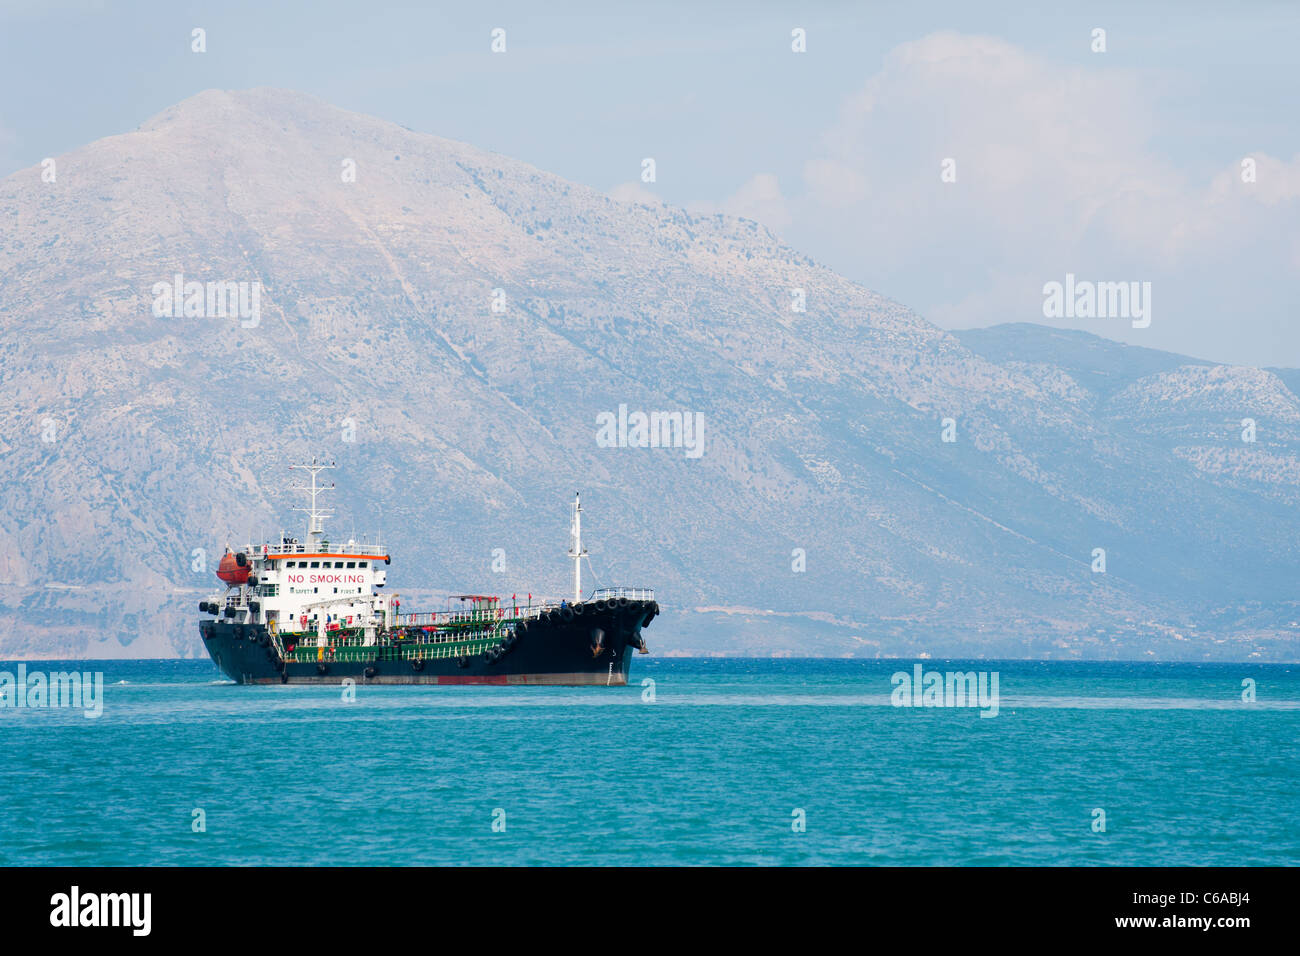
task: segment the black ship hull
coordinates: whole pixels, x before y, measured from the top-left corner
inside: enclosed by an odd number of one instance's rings
[[[200,621],[199,628],[208,654],[225,674],[239,684],[337,684],[349,678],[360,684],[588,685],[623,686],[628,683],[632,655],[646,650],[641,631],[658,612],[658,606],[651,601],[631,601],[626,605],[598,611],[588,604],[529,621],[527,627],[516,631],[506,650],[453,657],[413,657],[402,641],[380,637],[377,644],[346,660],[334,659],[327,649],[309,651],[318,658],[306,661],[282,654],[281,644],[265,625],[216,619]]]

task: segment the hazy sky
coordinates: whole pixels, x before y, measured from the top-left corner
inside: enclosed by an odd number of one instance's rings
[[[995,14],[971,4],[705,3],[219,3],[0,0],[0,175],[9,175],[95,139],[130,130],[165,107],[204,89],[273,86],[310,92],[334,104],[513,156],[618,196],[651,198],[702,211],[727,211],[761,220],[800,251],[952,328],[1021,320],[1081,328],[1126,341],[1229,362],[1300,366],[1300,5],[1283,3],[1078,5],[1006,4]],[[1151,282],[1151,324],[1139,330],[1127,318],[1045,319],[1043,286],[1069,273],[1084,281]],[[206,29],[207,53],[190,52],[192,28]],[[639,181],[644,157],[656,159],[656,183]],[[491,30],[506,29],[506,53],[491,53]],[[806,29],[807,52],[790,50],[795,27]],[[1106,52],[1093,52],[1093,29],[1105,29]],[[1254,159],[1255,182],[1241,181],[1245,158]],[[951,157],[956,181],[942,181],[942,162]]]

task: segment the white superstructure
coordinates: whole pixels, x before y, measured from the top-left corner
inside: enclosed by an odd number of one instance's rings
[[[334,486],[323,486],[317,481],[320,473],[335,466],[314,461],[310,464],[290,467],[307,471],[312,482],[301,490],[310,495],[310,507],[302,510],[308,515],[305,541],[282,535],[279,544],[247,544],[242,551],[225,555],[217,574],[227,585],[227,592],[213,600],[219,616],[242,623],[273,625],[272,631],[317,631],[322,641],[326,630],[336,626],[386,627],[390,613],[390,596],[383,593],[390,556],[381,544],[360,544],[353,540],[333,543],[325,534],[324,519],[330,515],[319,508],[319,496]]]

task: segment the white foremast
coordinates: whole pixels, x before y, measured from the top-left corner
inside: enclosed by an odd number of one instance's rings
[[[568,553],[574,562],[574,602],[581,602],[583,598],[581,583],[581,561],[589,553],[582,547],[581,534],[581,515],[580,494],[575,491],[575,500],[573,510],[573,517],[572,536],[574,540],[573,546]]]

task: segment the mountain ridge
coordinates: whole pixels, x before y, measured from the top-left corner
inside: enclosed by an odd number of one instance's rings
[[[282,91],[205,91],[127,132],[60,157],[56,184],[27,169],[0,182],[0,377],[12,397],[0,424],[3,553],[0,656],[200,653],[192,605],[212,590],[215,556],[234,530],[275,532],[293,504],[275,478],[289,462],[320,454],[340,460],[339,518],[374,513],[394,552],[393,588],[434,600],[445,591],[565,589],[565,497],[582,486],[601,583],[657,584],[667,611],[657,624],[666,653],[984,653],[1075,656],[1166,654],[1294,656],[1288,581],[1300,564],[1286,532],[1300,439],[1295,394],[1277,373],[1195,379],[1196,360],[1102,387],[1154,360],[1135,352],[1108,377],[1031,358],[1029,334],[950,333],[787,247],[754,221],[618,201],[525,164]],[[620,406],[700,413],[706,422],[706,454],[692,462],[679,449],[599,448],[596,417]],[[261,282],[261,322],[154,317],[150,290],[179,273],[188,281]],[[764,607],[813,625],[761,626],[761,616],[695,609]],[[1261,421],[1254,448],[1235,443],[1230,413]],[[1092,573],[1092,548],[1107,546],[1107,573]],[[942,441],[945,418],[955,420],[956,442]],[[792,312],[793,290],[803,290],[807,311]],[[1188,638],[1213,622],[1214,638]]]

